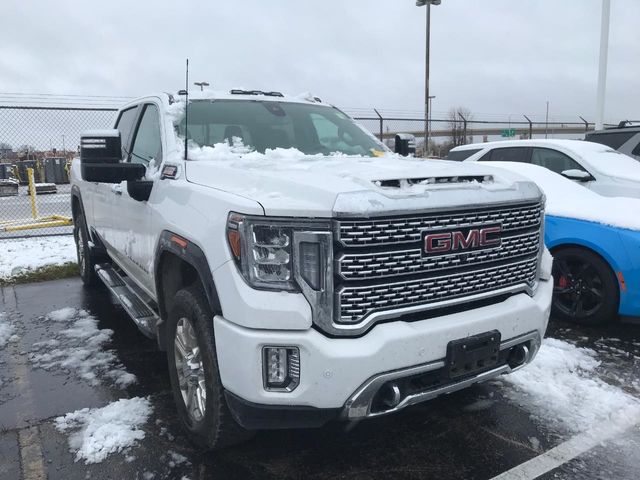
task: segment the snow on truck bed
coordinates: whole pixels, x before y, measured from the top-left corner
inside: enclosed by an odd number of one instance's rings
[[[640,216],[629,213],[640,211],[640,199],[623,197],[608,197],[602,196],[560,175],[540,166],[514,162],[481,162],[486,164],[514,172],[535,182],[544,192],[547,199],[545,212],[549,215],[584,220],[627,229],[640,230]]]

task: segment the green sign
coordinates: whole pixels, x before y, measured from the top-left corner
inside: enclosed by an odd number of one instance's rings
[[[516,130],[512,128],[513,129],[505,129],[501,131],[501,136],[504,137],[515,137],[516,135]]]

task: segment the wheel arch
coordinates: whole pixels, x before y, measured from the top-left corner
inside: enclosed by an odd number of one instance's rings
[[[160,348],[165,350],[166,336],[164,325],[168,314],[172,306],[172,298],[178,290],[199,281],[214,314],[223,314],[218,294],[206,256],[200,247],[193,242],[177,234],[166,230],[161,233],[155,256],[154,269],[158,306],[161,320],[158,326],[158,343]]]
[[[80,190],[77,185],[73,185],[71,189],[71,201],[72,217],[74,224],[78,214],[81,213],[86,217],[84,214],[84,208],[81,195]]]

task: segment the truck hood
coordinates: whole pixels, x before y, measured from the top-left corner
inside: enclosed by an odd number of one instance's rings
[[[266,155],[236,156],[224,159],[187,161],[185,171],[189,182],[239,195],[259,202],[268,216],[332,217],[385,215],[394,212],[460,207],[482,204],[508,203],[539,198],[542,194],[534,184],[511,172],[474,163],[426,160],[389,155],[378,158],[339,156],[326,157],[301,155],[294,158],[276,151]]]

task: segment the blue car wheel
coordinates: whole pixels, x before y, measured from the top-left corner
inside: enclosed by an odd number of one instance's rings
[[[609,266],[600,256],[585,248],[573,247],[559,249],[554,252],[553,274],[555,282],[552,312],[554,317],[571,322],[587,324],[600,324],[615,320],[617,316],[619,297],[618,287],[615,275]]]

